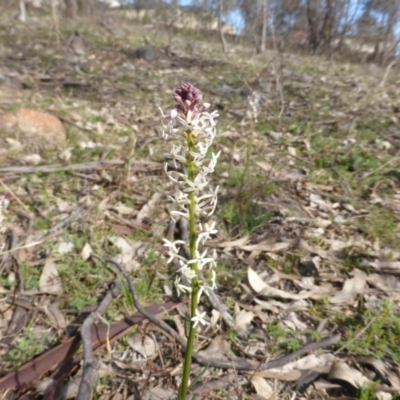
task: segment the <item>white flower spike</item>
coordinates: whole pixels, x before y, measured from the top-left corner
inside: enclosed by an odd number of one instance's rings
[[[175,91],[174,96],[177,104],[173,110],[166,114],[161,111],[163,117],[169,121],[163,125],[163,137],[174,140],[167,158],[173,161],[174,170],[170,170],[166,163],[165,170],[168,177],[175,190],[174,195],[168,196],[174,208],[171,212],[171,218],[183,217],[189,220],[192,216],[190,210],[191,205],[194,218],[212,215],[216,207],[218,187],[214,189],[209,187],[208,175],[214,172],[220,152],[211,154],[210,159],[206,157],[216,135],[216,120],[219,112],[205,112],[211,106],[207,103],[201,104],[202,96],[199,90],[190,84],[184,84]],[[216,264],[215,259],[206,255],[207,251],[200,251],[200,246],[204,246],[211,236],[216,234],[215,222],[202,224],[197,222],[195,237],[195,246],[191,251],[192,255],[191,260],[185,260],[179,254],[179,247],[190,245],[181,241],[170,242],[164,239],[168,254],[168,264],[176,258],[181,265],[175,284],[178,292],[187,292],[191,289],[182,282],[183,277],[190,284],[195,276],[199,281],[199,287],[202,293],[206,285],[215,289],[215,270],[210,274],[211,280],[202,280],[198,273],[203,270],[213,270]],[[189,171],[186,173],[178,172],[179,165]]]
[[[207,157],[216,135],[216,121],[219,113],[215,111],[210,113],[205,110],[211,106],[207,103],[201,104],[202,96],[199,90],[189,83],[185,83],[175,91],[174,96],[177,103],[174,109],[166,114],[161,111],[163,117],[168,120],[163,126],[163,138],[178,142],[173,143],[167,158],[172,160],[173,168],[169,168],[166,163],[165,171],[174,190],[173,195],[169,196],[174,208],[170,213],[172,218],[179,217],[187,219],[189,223],[189,243],[184,243],[180,240],[174,241],[163,240],[169,256],[168,263],[175,260],[180,266],[175,279],[175,285],[178,295],[185,293],[190,295],[190,309],[191,319],[181,385],[178,400],[186,400],[190,375],[191,357],[193,350],[197,326],[209,324],[205,318],[206,312],[199,313],[198,308],[200,297],[206,287],[215,289],[216,285],[216,253],[208,254],[206,249],[202,248],[211,237],[217,233],[215,222],[200,224],[199,217],[210,216],[214,212],[217,202],[218,187],[214,189],[210,188],[208,177],[215,169],[220,153],[211,153],[211,158]],[[188,248],[190,255],[188,260],[180,255],[180,246]]]

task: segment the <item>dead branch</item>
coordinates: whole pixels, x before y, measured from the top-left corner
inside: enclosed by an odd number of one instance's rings
[[[29,166],[5,167],[0,169],[0,173],[13,173],[22,174],[45,173],[50,173],[54,172],[87,170],[104,169],[116,167],[120,167],[125,165],[125,160],[115,159],[113,160],[108,160],[78,164],[64,165],[59,164],[53,165]],[[162,165],[160,163],[142,160],[144,161],[131,161],[132,171],[141,172],[158,171],[162,169]]]
[[[117,297],[121,291],[121,285],[118,279],[113,282],[113,286],[107,293],[101,302],[96,311],[92,312],[85,320],[82,325],[81,331],[81,335],[83,347],[83,372],[78,394],[77,396],[77,400],[84,400],[91,399],[91,392],[98,375],[98,369],[94,359],[92,344],[92,335],[91,337],[92,326],[95,320],[107,310],[113,299]]]

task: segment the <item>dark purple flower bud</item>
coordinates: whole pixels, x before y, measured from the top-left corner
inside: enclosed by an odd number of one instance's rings
[[[177,102],[176,109],[186,115],[190,111],[197,113],[204,111],[204,107],[196,108],[201,103],[202,99],[202,95],[200,91],[196,87],[189,83],[183,83],[174,93],[174,97]]]

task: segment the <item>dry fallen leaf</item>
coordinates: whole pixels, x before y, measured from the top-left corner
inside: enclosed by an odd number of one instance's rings
[[[340,361],[333,364],[329,373],[329,379],[334,379],[348,382],[349,383],[356,388],[362,388],[371,387],[375,383],[370,380],[359,371],[347,365],[345,362]],[[382,392],[377,392],[376,395],[379,400],[388,400],[392,399],[392,395],[390,393]]]
[[[374,262],[369,262],[368,264],[374,268],[380,271],[388,273],[392,273],[399,274],[400,272],[400,261],[385,262],[383,261],[378,261]]]
[[[352,271],[354,277],[346,281],[345,282],[342,291],[329,299],[331,303],[336,304],[348,303],[352,303],[356,299],[357,295],[362,294],[365,290],[367,279],[367,274],[361,270],[356,269]]]
[[[122,237],[112,236],[109,239],[109,240],[115,247],[119,249],[122,254],[129,254],[133,253],[133,248],[130,242],[126,239]]]
[[[68,323],[65,318],[64,315],[59,308],[58,304],[59,303],[55,302],[44,308],[47,315],[53,327],[57,329],[65,329],[68,325]]]
[[[66,201],[61,199],[58,199],[56,200],[58,211],[62,213],[69,212],[74,209],[74,205],[69,202]]]
[[[61,281],[58,274],[57,266],[52,258],[47,258],[40,277],[39,282],[39,287],[40,291],[44,293],[55,294],[61,294]]]
[[[150,199],[142,208],[138,213],[135,219],[141,223],[146,219],[150,218],[158,203],[161,197],[161,193],[157,192],[155,193],[154,193]]]
[[[248,335],[249,325],[250,327],[251,322],[254,318],[256,316],[253,312],[244,310],[242,309],[235,317],[234,328],[242,334]]]
[[[150,358],[154,356],[158,351],[158,346],[156,342],[152,338],[148,336],[144,336],[140,333],[136,333],[128,338],[127,341],[129,345],[132,349],[140,354],[146,358]]]
[[[245,236],[236,240],[230,241],[226,241],[218,244],[219,247],[227,249],[227,250],[235,248],[240,248],[246,244],[247,244],[250,239],[250,236],[246,235],[248,236]]]
[[[400,379],[399,375],[394,372],[390,369],[390,363],[378,359],[362,357],[357,358],[357,363],[365,364],[369,364],[369,365],[374,367],[379,373],[389,381],[393,389],[398,391],[400,394]]]
[[[390,275],[371,274],[367,278],[368,283],[372,286],[380,290],[388,295],[392,300],[396,301],[400,301],[400,280],[394,276]]]
[[[331,354],[322,354],[318,356],[314,355],[310,355],[289,363],[280,368],[276,368],[255,372],[255,375],[266,378],[282,380],[283,381],[297,381],[305,374],[311,371],[325,374],[329,372],[335,359],[335,356]]]
[[[60,241],[56,248],[57,253],[60,255],[64,255],[70,252],[71,252],[74,247],[73,243],[68,241],[63,241]]]
[[[87,261],[90,257],[93,251],[89,243],[85,243],[85,244],[83,248],[81,254],[81,258],[82,256],[83,261]]]
[[[253,385],[257,394],[263,398],[267,400],[273,399],[274,397],[274,390],[264,378],[260,376],[255,376],[250,380]]]
[[[217,335],[204,350],[199,351],[199,354],[204,357],[204,356],[209,357],[226,358],[225,355],[229,354],[230,352],[230,346],[225,336],[221,335]]]
[[[125,205],[122,203],[117,203],[117,204],[112,206],[111,209],[116,211],[119,213],[117,214],[123,215],[136,216],[138,212],[134,209]]]
[[[248,270],[248,281],[252,290],[258,294],[269,297],[277,297],[285,299],[301,300],[302,299],[312,298],[315,292],[311,291],[303,292],[298,294],[285,292],[285,291],[270,286],[265,282],[262,279],[255,271],[250,268]]]
[[[172,390],[166,389],[162,387],[155,387],[144,393],[143,397],[143,400],[169,400],[173,398],[174,393]]]
[[[266,240],[257,244],[251,245],[245,245],[238,247],[242,250],[250,252],[267,252],[276,253],[284,251],[290,248],[291,244],[290,242],[271,242],[270,240]]]

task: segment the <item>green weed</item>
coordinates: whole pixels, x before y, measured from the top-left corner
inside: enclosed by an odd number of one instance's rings
[[[24,335],[19,336],[16,343],[3,355],[3,360],[7,362],[13,362],[13,366],[16,367],[23,365],[26,362],[31,359],[36,355],[41,353],[48,347],[50,340],[48,336],[43,332],[39,335],[31,332],[28,326]]]
[[[361,308],[359,311],[359,317],[356,318],[338,314],[334,317],[338,322],[342,321],[341,325],[346,327],[345,333],[347,338],[339,346],[345,345],[347,350],[352,354],[366,356],[381,359],[385,357],[390,357],[397,361],[400,361],[400,346],[399,342],[400,332],[400,315],[395,304],[389,300],[385,299],[379,312],[373,312],[370,310]]]

